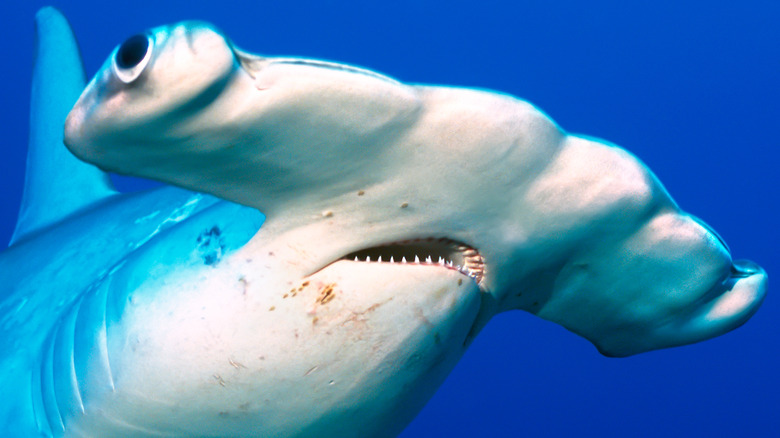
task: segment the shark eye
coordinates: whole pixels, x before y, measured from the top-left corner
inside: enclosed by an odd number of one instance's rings
[[[130,83],[137,79],[144,70],[150,59],[153,48],[153,41],[150,36],[143,34],[137,34],[129,38],[118,47],[113,58],[113,69],[118,79],[125,83]]]

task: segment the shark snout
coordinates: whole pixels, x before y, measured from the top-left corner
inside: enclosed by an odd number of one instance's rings
[[[745,322],[757,309],[763,300],[766,294],[768,279],[766,272],[757,264],[748,260],[737,260],[733,262],[731,271],[728,277],[723,283],[724,291],[712,301],[706,316],[709,321],[716,321],[723,320],[731,326],[727,330],[733,329]]]
[[[732,265],[729,275],[721,282],[715,285],[702,297],[697,305],[688,316],[670,324],[661,331],[661,337],[666,337],[673,340],[669,344],[677,345],[701,341],[725,333],[742,325],[755,313],[765,298],[768,284],[768,277],[765,271],[756,263],[746,260],[735,260]]]

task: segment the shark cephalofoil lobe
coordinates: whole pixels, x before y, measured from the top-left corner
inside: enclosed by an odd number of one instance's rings
[[[134,195],[114,194],[99,171],[77,162],[92,190],[58,214],[38,219],[34,209],[21,217],[13,245],[0,256],[1,275],[13,292],[2,304],[4,402],[0,402],[1,426],[15,436],[327,436],[394,436],[416,415],[488,320],[501,311],[521,309],[556,322],[591,341],[603,354],[621,356],[704,340],[740,326],[756,311],[766,293],[766,274],[752,262],[733,261],[723,241],[703,223],[681,211],[647,168],[625,151],[600,140],[567,134],[532,105],[507,95],[459,88],[407,85],[365,69],[310,59],[261,57],[239,50],[208,23],[186,22],[137,34],[117,47],[78,100],[65,122],[65,143],[76,156],[103,169],[163,181],[198,193],[168,187]],[[34,83],[47,80],[55,73],[44,67],[54,52],[79,64],[67,23],[48,8],[38,15],[40,48]],[[50,132],[66,115],[33,98],[32,129],[49,133],[43,148],[62,148],[60,136]],[[53,188],[26,184],[25,203],[45,212],[27,193]],[[50,89],[50,94],[82,87],[73,81]]]

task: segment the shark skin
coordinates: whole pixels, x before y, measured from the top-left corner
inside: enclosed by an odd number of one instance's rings
[[[144,332],[144,352],[123,355],[128,388],[143,388],[143,397],[125,400],[121,413],[135,406],[150,429],[173,435],[332,436],[393,436],[413,417],[483,326],[497,313],[518,308],[558,323],[591,341],[605,355],[623,356],[705,340],[740,326],[755,312],[766,294],[766,272],[750,261],[734,261],[722,239],[704,223],[680,210],[653,174],[631,154],[603,140],[568,134],[532,105],[510,96],[471,89],[407,85],[362,68],[311,59],[262,57],[239,50],[214,27],[197,21],[156,28],[129,38],[113,52],[66,119],[65,143],[76,156],[105,170],[154,179],[256,208],[267,216],[263,229],[225,261],[217,276],[148,292],[164,309],[140,309],[128,319],[126,332]],[[218,333],[219,345],[191,343],[187,335],[155,340],[155,333],[174,333],[164,313],[174,311],[183,287],[198,302],[186,315],[193,322],[186,332]],[[244,303],[241,307],[211,292],[231,282]],[[87,409],[79,424],[105,424]],[[187,374],[167,356],[188,357]],[[142,402],[154,398],[154,409],[141,410]]]
[[[141,51],[138,37],[132,41],[120,70],[110,58],[69,118],[68,143],[78,155],[106,169],[147,176],[242,203],[248,207],[173,188],[90,201],[73,213],[30,234],[22,233],[0,258],[1,274],[15,292],[2,305],[4,340],[13,340],[3,360],[4,388],[14,388],[1,410],[4,429],[13,436],[394,436],[418,412],[492,314],[517,307],[558,322],[593,341],[604,353],[618,356],[706,339],[740,325],[756,310],[766,291],[766,275],[751,262],[732,262],[723,242],[702,223],[680,212],[654,177],[628,153],[596,140],[566,135],[533,107],[512,98],[467,90],[408,87],[369,71],[319,61],[286,59],[273,66],[294,69],[249,85],[264,92],[301,66],[304,80],[323,87],[270,97],[278,106],[267,121],[243,130],[253,115],[238,97],[226,99],[224,93],[243,80],[232,75],[259,71],[276,60],[238,52],[207,25],[192,23],[153,30],[154,42]],[[470,162],[458,155],[472,145],[513,136],[518,130],[535,138],[527,143],[517,138],[499,152],[509,159],[517,148],[540,149],[503,169],[493,160]],[[434,252],[468,265],[478,249],[480,262],[457,270],[425,259],[401,264],[341,260],[346,255],[375,260],[389,249],[392,254]],[[187,56],[166,59],[148,48],[182,48],[182,35],[208,59],[193,79],[176,68]],[[163,102],[136,102],[145,86],[165,86],[152,73],[154,67],[170,67],[177,84]],[[486,141],[482,106],[507,110],[506,125]],[[339,109],[308,107],[304,121],[291,103],[312,103],[318,95],[337,99]],[[522,200],[508,206],[490,205],[488,196],[496,187]],[[443,155],[424,150],[433,134],[453,146]],[[256,156],[260,134],[285,142]],[[49,278],[25,267],[33,255]],[[451,120],[463,121],[462,110],[476,119],[455,130]],[[597,169],[583,168],[582,155],[596,156]],[[424,180],[400,172],[421,173],[423,164],[431,171]],[[56,280],[67,295],[41,287]],[[104,110],[106,97],[125,118]],[[355,135],[377,149],[358,150]],[[235,141],[243,133],[248,138],[223,149],[225,137]],[[383,169],[374,163],[400,162],[399,168]],[[660,277],[662,285],[638,293]],[[263,217],[254,206],[269,214],[260,232]],[[440,199],[445,188],[453,199]],[[487,173],[492,181],[476,180]]]
[[[765,291],[765,272],[749,261],[733,262],[724,241],[704,223],[680,210],[651,172],[628,152],[601,140],[567,134],[536,108],[511,96],[469,89],[407,85],[365,69],[317,60],[263,57],[238,50],[210,24],[186,22],[151,30],[131,38],[116,49],[86,89],[66,120],[65,143],[75,155],[104,169],[163,181],[257,208],[268,216],[263,230],[242,251],[275,254],[279,270],[301,278],[348,260],[353,253],[375,247],[374,255],[401,249],[381,246],[414,239],[447,238],[480,255],[478,282],[483,295],[482,320],[499,311],[519,308],[557,322],[591,340],[603,353],[618,356],[693,342],[725,332],[743,323],[760,303]],[[385,262],[388,278],[395,278],[399,267]],[[592,317],[605,308],[613,309],[611,316]],[[442,268],[431,275],[447,275]]]

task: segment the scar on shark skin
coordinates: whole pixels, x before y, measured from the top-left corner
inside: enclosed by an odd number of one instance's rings
[[[335,289],[336,283],[332,283],[327,285],[326,285],[320,290],[320,294],[316,301],[318,303],[322,305],[326,304],[335,298]]]
[[[228,361],[230,365],[237,369],[246,368],[246,366],[245,366],[239,362],[236,361],[231,358],[228,358]]]
[[[393,297],[391,297],[386,300],[382,302],[375,303],[364,310],[359,312],[355,311],[354,310],[350,312],[350,316],[341,322],[340,325],[343,326],[351,322],[355,324],[363,324],[366,320],[366,315],[371,313],[381,306],[393,300]]]
[[[242,295],[247,295],[248,283],[248,282],[244,276],[243,275],[238,278],[238,282],[240,283],[242,290]]]

